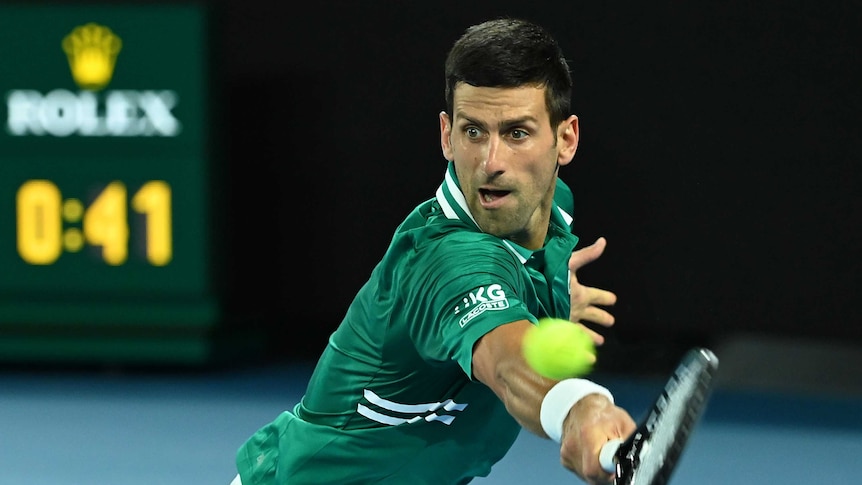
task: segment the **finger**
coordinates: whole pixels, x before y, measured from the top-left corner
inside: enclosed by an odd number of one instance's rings
[[[610,291],[592,287],[586,287],[588,296],[588,301],[595,305],[600,305],[611,306],[615,304],[617,300],[616,294]]]
[[[612,327],[615,323],[615,317],[605,310],[600,308],[591,306],[586,308],[581,311],[579,321],[586,321],[600,325],[604,327]]]
[[[594,344],[598,346],[602,345],[606,339],[602,335],[598,333],[586,326],[578,322],[577,325],[581,326],[584,330],[590,337]]]
[[[574,272],[589,263],[599,258],[603,252],[606,246],[606,241],[604,237],[599,237],[593,244],[573,252],[569,260],[569,269]]]

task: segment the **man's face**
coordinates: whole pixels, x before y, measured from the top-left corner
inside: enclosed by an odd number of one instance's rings
[[[484,232],[509,239],[527,248],[536,249],[542,246],[547,231],[556,180],[557,168],[570,162],[576,149],[578,136],[577,118],[572,116],[557,127],[551,127],[545,103],[545,89],[541,87],[496,88],[478,87],[463,83],[455,87],[452,119],[445,112],[440,114],[442,148],[445,158],[454,161],[457,176],[469,208],[479,226]]]

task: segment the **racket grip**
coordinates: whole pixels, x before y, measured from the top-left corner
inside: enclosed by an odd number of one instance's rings
[[[604,471],[611,473],[615,473],[616,467],[615,455],[618,449],[624,440],[618,438],[610,440],[602,446],[599,456],[599,461]]]

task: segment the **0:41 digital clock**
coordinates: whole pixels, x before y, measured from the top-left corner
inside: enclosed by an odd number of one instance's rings
[[[147,181],[131,195],[131,204],[127,204],[127,187],[120,181],[112,181],[103,188],[88,207],[76,198],[63,199],[60,189],[50,180],[39,179],[25,181],[19,188],[16,197],[17,247],[19,255],[27,263],[37,265],[48,265],[54,263],[64,251],[77,252],[86,244],[101,247],[101,256],[106,264],[117,266],[124,263],[128,257],[130,232],[127,212],[129,208],[143,217],[144,245],[144,256],[147,262],[155,266],[163,266],[169,263],[172,256],[171,193],[170,186],[163,180]],[[63,221],[71,223],[82,222],[82,229],[74,227],[63,230]]]

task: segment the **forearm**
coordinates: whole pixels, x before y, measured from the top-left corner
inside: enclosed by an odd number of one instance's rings
[[[502,366],[495,377],[496,383],[492,388],[504,403],[508,412],[516,419],[522,427],[539,436],[546,437],[541,422],[541,404],[545,395],[556,382],[539,375],[530,369],[521,358],[519,362],[513,361]]]
[[[557,382],[541,376],[531,369],[524,360],[520,349],[523,333],[533,324],[525,320],[503,325],[491,331],[475,345],[473,359],[473,371],[475,378],[487,385],[504,403],[508,411],[522,427],[540,436],[546,436],[541,426],[540,413],[542,400],[547,392]]]
[[[613,405],[613,397],[607,389],[586,379],[566,379],[559,381],[544,377],[534,371],[526,362],[521,351],[523,336],[534,325],[526,319],[497,327],[479,340],[473,350],[473,376],[494,391],[521,426],[538,435],[560,441],[564,422],[575,405],[587,395],[598,394]]]
[[[600,447],[610,439],[627,436],[634,428],[634,422],[625,410],[615,405],[608,390],[586,379],[568,379],[557,381],[541,377],[528,366],[521,354],[521,343],[524,334],[532,323],[528,321],[519,321],[497,327],[478,341],[473,351],[473,376],[491,388],[504,403],[508,411],[522,427],[539,436],[550,438],[560,443],[561,463],[590,484],[606,483],[609,475],[601,469],[598,458]]]
[[[583,379],[568,379],[558,381],[546,378],[538,374],[526,363],[521,351],[523,336],[532,326],[531,322],[524,320],[503,325],[491,331],[479,341],[474,349],[473,364],[474,376],[494,391],[521,426],[535,434],[560,442],[563,434],[563,423],[573,406],[585,396],[596,393],[603,395],[612,403],[613,399],[609,391],[603,387]]]

